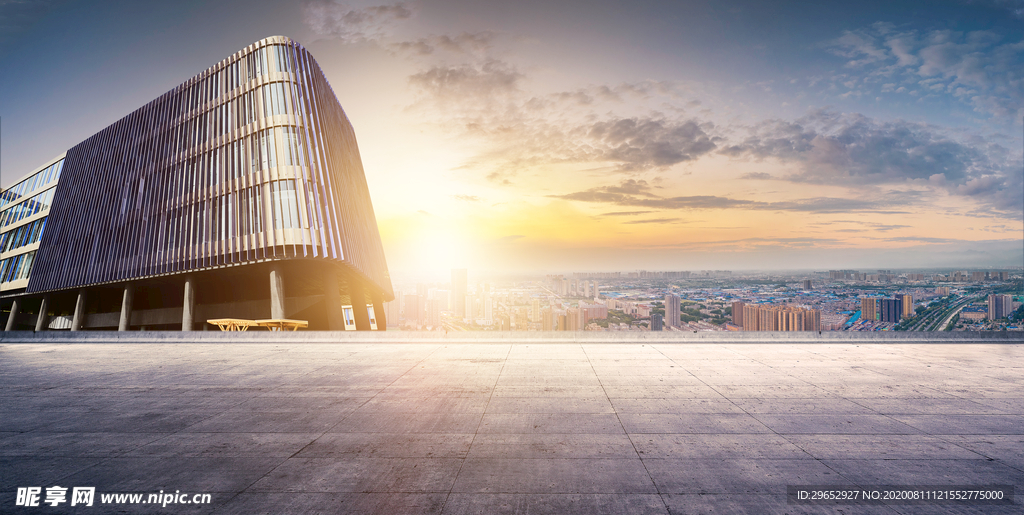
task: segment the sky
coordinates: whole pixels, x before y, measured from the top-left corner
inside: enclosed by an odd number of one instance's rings
[[[175,2],[0,0],[0,171],[4,186],[246,45],[274,34],[300,41],[318,61],[354,127],[392,276],[444,277],[452,268],[515,273],[559,273],[579,271],[1005,267],[1024,266],[1024,0],[806,2],[710,1],[641,2],[420,0],[408,2],[272,1]]]

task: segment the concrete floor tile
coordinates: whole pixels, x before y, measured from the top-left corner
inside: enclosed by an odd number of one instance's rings
[[[211,433],[318,433],[326,431],[340,422],[352,410],[332,410],[326,411],[229,411],[210,417],[187,427],[188,432],[198,433],[202,432]]]
[[[706,433],[715,434],[742,433],[767,433],[771,431],[763,424],[752,416],[744,414],[703,414],[699,413],[677,414],[645,414],[621,413],[619,417],[627,433],[632,434],[654,433],[681,434],[685,433],[700,434]]]
[[[870,435],[784,435],[787,440],[817,459],[842,459],[846,457],[855,457],[863,459],[984,459],[985,457],[964,447],[948,441],[943,438],[917,434],[913,435]]]
[[[581,386],[506,386],[498,385],[493,390],[493,398],[506,397],[575,397],[592,398],[605,396],[605,389],[599,385]]]
[[[756,493],[785,495],[786,485],[850,485],[850,482],[820,462],[812,459],[785,460],[773,459],[645,459],[644,464],[662,494],[702,493],[707,494],[743,494]]]
[[[613,408],[607,397],[495,397],[487,404],[487,414],[502,413],[614,413]]]
[[[920,430],[892,418],[880,415],[864,415],[844,414],[822,415],[791,415],[755,414],[755,418],[763,423],[773,431],[782,434],[921,434]]]
[[[716,399],[699,398],[695,399],[645,399],[613,398],[612,403],[617,413],[677,414],[682,413],[733,414],[745,414],[744,410],[728,400],[720,398]]]
[[[214,511],[214,515],[272,515],[293,514],[316,515],[420,515],[439,514],[447,496],[445,493],[429,493],[425,494],[405,493],[315,493],[245,492],[233,498],[228,502]]]
[[[489,515],[640,515],[667,515],[667,509],[660,496],[653,494],[510,494],[452,493],[444,506],[443,515],[476,515],[485,513]]]
[[[544,458],[603,458],[636,459],[638,455],[630,439],[624,434],[584,434],[538,433],[536,434],[479,434],[474,438],[468,457],[473,458],[539,459]]]
[[[66,478],[103,462],[105,458],[46,457],[0,456],[0,492],[13,492],[18,487],[41,486],[58,484]]]
[[[734,398],[728,399],[746,412],[754,414],[876,414],[876,412],[850,399],[830,398],[810,398],[806,399],[794,398]]]
[[[450,491],[464,460],[453,458],[356,458],[341,460],[334,458],[290,458],[251,486],[247,491],[256,492],[429,492],[446,493]]]
[[[176,491],[202,493],[233,493],[242,491],[282,462],[283,458],[254,457],[241,458],[219,457],[173,457],[159,456],[155,457],[124,457],[107,459],[92,467],[69,476],[61,480],[73,486],[95,486],[98,492],[135,492],[154,493],[162,490],[170,492]]]
[[[774,495],[764,494],[665,494],[661,495],[671,515],[700,515],[721,514],[744,515],[819,515],[826,514],[849,515],[897,515],[897,511],[887,506],[869,506],[847,505],[840,506],[800,505],[787,504],[787,496],[783,493]]]
[[[483,413],[488,404],[489,395],[461,396],[455,396],[439,395],[431,397],[414,397],[380,396],[371,399],[360,406],[358,410],[360,414],[368,412],[393,413]]]
[[[744,458],[755,459],[813,459],[810,455],[783,437],[775,434],[633,434],[630,438],[639,454],[644,460],[659,459],[709,459],[713,458],[724,459]]]
[[[895,415],[893,418],[929,434],[944,435],[1024,435],[1024,415]]]
[[[848,399],[877,413],[889,415],[925,414],[946,415],[1002,414],[1006,414],[1005,410],[983,403],[965,399],[914,399],[910,401],[902,398],[892,399],[868,398],[864,399]]]
[[[642,399],[671,399],[675,398],[692,399],[708,398],[713,399],[721,399],[725,398],[722,393],[709,386],[697,385],[671,385],[669,386],[605,386],[604,388],[609,398]]]
[[[639,459],[515,459],[467,458],[452,491],[460,493],[560,493],[567,494],[590,493],[656,493],[655,487]]]
[[[267,433],[240,433],[232,432],[204,433],[182,432],[163,437],[146,445],[140,446],[123,455],[127,457],[160,456],[241,457],[274,457],[287,458],[298,452],[318,437],[320,433],[289,433],[285,432]]]
[[[168,436],[161,433],[85,433],[63,432],[54,433],[42,432],[26,432],[16,434],[8,438],[0,438],[0,456],[51,457],[116,457]]]
[[[328,429],[330,433],[453,433],[458,434],[475,433],[481,422],[482,413],[402,413],[380,412],[364,412],[350,417]]]
[[[302,448],[295,457],[320,457],[355,458],[359,457],[380,458],[462,458],[466,456],[474,439],[474,434],[430,433],[327,433]]]
[[[881,459],[842,459],[840,460],[821,460],[824,464],[852,482],[862,485],[990,485],[1004,484],[1017,485],[1024,484],[1024,471],[1015,469],[997,461],[973,459],[953,460]]]
[[[554,414],[540,413],[505,413],[491,414],[484,414],[478,433],[486,434],[490,433],[513,434],[546,433],[605,434],[624,434],[623,428],[615,414],[569,413]]]

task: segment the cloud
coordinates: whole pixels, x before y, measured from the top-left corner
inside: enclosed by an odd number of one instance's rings
[[[355,43],[381,40],[389,34],[391,25],[398,21],[410,18],[413,14],[411,9],[403,3],[355,8],[337,1],[318,0],[306,2],[302,9],[304,22],[317,37],[328,39],[337,39],[344,43]]]
[[[604,213],[597,216],[632,216],[651,213],[654,211],[620,211],[616,212],[612,212]]]
[[[902,93],[916,96],[927,93],[938,94],[971,106],[976,112],[1016,120],[1024,115],[1024,77],[1019,71],[1024,64],[1024,39],[1007,40],[1000,34],[986,30],[965,32],[946,30],[917,31],[913,30],[896,31],[891,24],[878,23],[866,28],[847,32],[827,45],[830,52],[846,59],[846,66],[866,70],[870,77],[886,77],[880,91]],[[1024,3],[1020,0],[989,2],[1000,4],[1017,13],[1024,13]]]
[[[497,96],[507,96],[519,91],[519,83],[525,76],[512,65],[496,59],[489,59],[480,64],[442,65],[434,66],[424,71],[410,76],[409,80],[412,85],[431,95],[436,100],[444,101],[486,99],[493,100]]]
[[[740,176],[740,179],[757,180],[772,180],[776,178],[770,174],[762,172],[752,172]]]
[[[619,119],[597,122],[590,127],[587,136],[603,150],[601,159],[620,163],[622,168],[628,170],[642,170],[652,168],[662,168],[683,162],[693,160],[716,149],[716,145],[700,124],[693,120],[677,122],[646,118],[623,118]]]
[[[471,195],[458,194],[456,195],[452,195],[452,198],[457,200],[473,202],[477,202],[481,200],[480,197]]]
[[[933,126],[900,120],[882,122],[857,114],[846,114],[823,110],[817,110],[795,121],[769,120],[750,128],[751,135],[742,141],[722,148],[720,154],[757,159],[772,158],[801,165],[796,171],[782,179],[794,182],[843,185],[855,187],[884,184],[919,184],[940,187],[950,194],[973,198],[994,209],[1018,213],[1022,210],[1020,160],[1004,147],[980,137],[962,141]]]
[[[645,181],[628,180],[617,186],[605,186],[559,195],[549,195],[549,197],[572,201],[609,204],[613,205],[665,210],[745,209],[749,210],[805,212],[823,214],[834,213],[864,212],[897,214],[906,212],[903,208],[917,202],[912,194],[904,198],[896,194],[882,195],[870,200],[847,198],[821,197],[803,199],[791,201],[767,202],[708,195],[664,197],[651,193],[647,187]],[[645,184],[637,189],[637,182]]]
[[[636,220],[623,222],[621,223],[625,224],[658,224],[679,223],[681,219],[677,218],[659,218],[657,219]]]
[[[483,32],[473,33],[464,32],[455,36],[445,35],[436,35],[409,41],[405,41],[391,44],[387,47],[397,51],[419,55],[429,55],[438,50],[459,54],[472,54],[483,55],[491,46],[493,40],[496,36],[494,32],[484,31]]]

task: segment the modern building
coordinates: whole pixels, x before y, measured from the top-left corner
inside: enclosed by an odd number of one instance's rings
[[[681,327],[681,304],[680,297],[676,295],[667,295],[665,298],[665,307],[664,324],[673,327]]]
[[[820,311],[798,306],[789,306],[769,304],[744,304],[742,318],[744,331],[819,331],[821,326]]]
[[[902,310],[902,317],[913,317],[916,313],[914,307],[913,299],[912,295],[906,294],[899,294],[895,297],[901,300]]]
[[[861,320],[869,320],[873,321],[878,319],[878,298],[872,297],[865,297],[860,299],[861,301]]]
[[[0,265],[0,302],[9,312],[6,329],[200,329],[209,318],[284,318],[308,320],[311,329],[386,329],[384,302],[395,298],[353,129],[317,62],[300,44],[279,35],[258,41],[193,77],[48,162],[0,194],[0,240],[4,241]]]
[[[664,324],[663,323],[663,317],[659,314],[652,314],[650,318],[650,331],[663,331]]]
[[[879,300],[880,316],[880,321],[885,322],[896,323],[900,321],[903,309],[900,295],[895,298],[891,299],[884,298]]]
[[[995,320],[1007,317],[1013,313],[1013,298],[1011,295],[1001,294],[993,294],[988,296],[988,305],[987,318],[990,320]]]

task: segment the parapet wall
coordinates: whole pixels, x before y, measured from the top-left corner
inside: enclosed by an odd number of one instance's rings
[[[875,333],[853,332],[660,332],[448,332],[389,331],[385,332],[340,332],[320,331],[286,332],[253,331],[239,332],[200,331],[188,332],[165,331],[130,332],[82,331],[77,332],[55,331],[36,332],[22,331],[0,332],[0,344],[27,343],[155,343],[162,344],[185,343],[303,343],[326,344],[332,343],[389,344],[414,343],[605,343],[609,344],[648,343],[734,344],[853,343],[887,344],[906,343],[962,344],[967,343],[994,344],[1024,344],[1024,332],[879,332]]]

